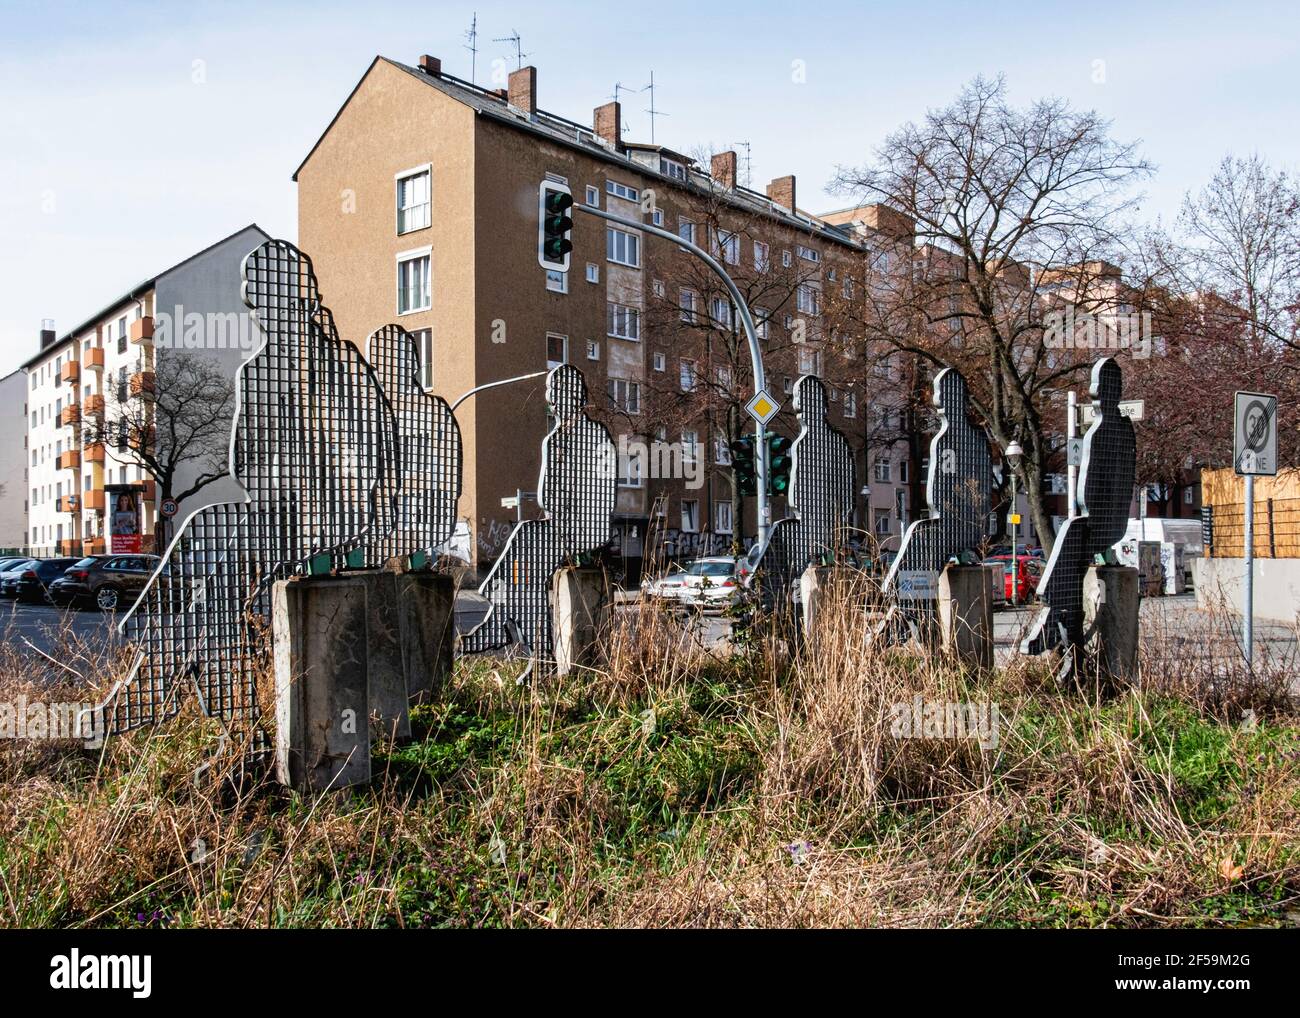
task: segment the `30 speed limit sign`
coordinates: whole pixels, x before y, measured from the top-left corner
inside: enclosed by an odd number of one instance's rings
[[[178,511],[178,503],[173,499],[165,499],[160,503],[159,511],[162,517],[170,519],[176,515]]]
[[[1276,475],[1278,467],[1277,446],[1278,442],[1277,399],[1275,395],[1239,391],[1235,393],[1234,410],[1234,464],[1237,475]]]

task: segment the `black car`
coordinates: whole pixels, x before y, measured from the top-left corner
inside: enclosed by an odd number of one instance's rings
[[[17,585],[20,574],[28,568],[34,568],[38,560],[29,558],[12,559],[0,572],[0,596],[11,598],[17,597]]]
[[[14,583],[15,591],[14,596],[20,601],[32,603],[49,603],[49,586],[64,573],[66,569],[76,564],[77,558],[54,558],[30,562],[29,567],[20,571]]]
[[[158,556],[139,554],[127,555],[107,554],[86,557],[78,561],[50,585],[49,594],[55,604],[93,604],[103,611],[115,611],[132,603],[143,589],[159,562]]]

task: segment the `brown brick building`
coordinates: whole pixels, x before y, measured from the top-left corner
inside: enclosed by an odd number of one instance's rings
[[[815,217],[798,209],[794,177],[777,178],[761,194],[738,184],[734,152],[716,153],[706,169],[678,151],[625,141],[617,102],[596,108],[589,126],[542,111],[537,105],[537,71],[527,66],[510,75],[508,89],[486,90],[443,73],[438,60],[425,56],[416,68],[377,57],[298,170],[300,247],[310,255],[342,336],[360,345],[375,328],[393,320],[421,339],[426,385],[452,401],[475,386],[570,362],[585,372],[595,405],[617,436],[675,446],[690,469],[659,478],[651,465],[631,459],[620,472],[614,547],[634,576],[650,530],[657,549],[676,556],[720,550],[755,533],[753,499],[736,504],[726,444],[746,425],[738,410],[752,392],[747,350],[731,302],[699,263],[663,239],[576,212],[569,272],[545,272],[537,262],[537,187],[546,176],[567,183],[576,200],[687,236],[723,262],[760,320],[768,388],[784,407],[775,429],[794,434],[788,396],[801,373],[821,374],[832,391],[831,422],[846,432],[857,451],[860,495],[854,524],[894,548],[920,491],[919,465],[902,440],[905,421],[896,408],[901,369],[889,358],[840,353],[830,305],[858,297],[873,272],[909,271],[910,228],[871,206]],[[464,440],[464,491],[459,514],[470,523],[475,561],[483,564],[500,552],[515,516],[500,500],[535,487],[546,416],[539,379],[483,392],[458,409]]]

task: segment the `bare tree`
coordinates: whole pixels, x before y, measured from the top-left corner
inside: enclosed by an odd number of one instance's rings
[[[1079,381],[1096,351],[1045,342],[1045,315],[1067,304],[1083,315],[1114,314],[1129,298],[1113,282],[1135,196],[1125,196],[1128,188],[1151,171],[1134,146],[1110,139],[1107,124],[1092,112],[1076,112],[1061,100],[1047,99],[1020,110],[1007,104],[1004,81],[976,79],[949,106],[929,112],[923,122],[907,124],[887,138],[870,164],[838,173],[837,186],[865,202],[881,203],[913,224],[916,248],[911,272],[880,273],[867,263],[867,300],[839,312],[855,321],[866,341],[884,341],[934,367],[957,367],[968,380],[977,410],[994,441],[1003,448],[1016,438],[1026,451],[1018,470],[1039,538],[1050,548],[1054,531],[1045,505],[1044,476],[1062,458],[1052,399],[1061,386]]]

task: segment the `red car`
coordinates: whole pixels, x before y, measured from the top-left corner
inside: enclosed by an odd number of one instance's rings
[[[985,564],[998,564],[1004,567],[1005,596],[1008,602],[1014,601],[1018,604],[1024,604],[1032,599],[1045,568],[1045,560],[1036,556],[1023,554],[1016,556],[1017,568],[1013,569],[1010,555],[995,556],[985,560]]]

